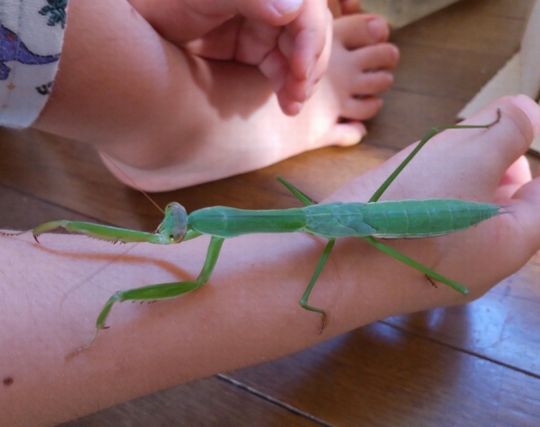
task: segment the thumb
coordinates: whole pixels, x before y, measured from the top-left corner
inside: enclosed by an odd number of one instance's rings
[[[524,185],[514,194],[512,199],[515,203],[512,208],[512,212],[524,231],[528,234],[530,233],[531,241],[534,246],[531,250],[536,252],[540,247],[540,176],[538,176]],[[529,119],[536,137],[540,134],[540,108],[536,105],[523,97],[518,104]],[[536,175],[540,174],[540,170],[536,170]]]
[[[533,253],[540,249],[540,177],[537,177],[525,185],[514,195],[510,213],[513,215],[525,237],[522,243],[533,245],[529,248],[531,253]]]

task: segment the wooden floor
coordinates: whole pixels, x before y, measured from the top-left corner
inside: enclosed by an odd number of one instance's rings
[[[277,361],[200,380],[111,408],[66,425],[70,426],[144,426],[243,425],[436,426],[540,426],[540,256],[536,257],[521,271],[507,279],[481,299],[466,306],[388,318]],[[224,204],[253,208],[288,207],[295,203],[273,179],[282,174],[320,198],[348,179],[373,166],[417,138],[431,125],[452,122],[457,112],[516,50],[532,0],[465,0],[396,32],[393,38],[403,52],[395,87],[386,95],[386,109],[370,125],[370,134],[363,145],[348,149],[326,149],[309,153],[260,171],[181,191],[156,195],[159,204],[178,199],[191,210],[207,205]],[[88,218],[115,224],[151,229],[159,222],[159,215],[137,192],[124,188],[109,175],[89,148],[31,133],[2,132],[0,144],[0,228],[26,228],[53,218]]]

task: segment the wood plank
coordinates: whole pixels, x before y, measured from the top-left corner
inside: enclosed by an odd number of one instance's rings
[[[249,392],[234,386],[215,377],[192,382],[142,398],[134,400],[77,420],[62,424],[58,427],[126,427],[171,426],[179,425],[186,426],[233,426],[252,425],[255,420],[258,426],[274,426],[279,425],[311,427],[325,425],[270,402],[260,398]]]
[[[3,206],[0,210],[0,228],[19,230],[27,230],[39,223],[47,221],[53,218],[79,219],[90,220],[93,219],[77,212],[73,212],[38,199],[31,195],[28,195],[5,187],[0,185],[0,206]]]
[[[287,358],[235,372],[230,376],[262,394],[335,425],[402,426],[464,425],[536,426],[540,417],[540,383],[537,373],[538,335],[535,330],[538,296],[534,284],[538,282],[537,259],[483,299],[465,308],[435,311],[402,318],[393,318],[347,334]],[[180,191],[155,195],[161,206],[170,200],[180,200],[190,209],[217,204],[229,204],[241,207],[291,207],[295,202],[274,180],[275,175],[285,175],[319,200],[346,180],[379,163],[397,148],[416,140],[431,125],[451,122],[462,105],[462,97],[486,76],[469,75],[476,69],[455,58],[455,67],[464,67],[462,76],[457,72],[437,74],[438,68],[422,58],[442,49],[458,58],[462,54],[478,65],[491,54],[490,69],[512,49],[528,2],[466,0],[459,3],[477,18],[466,16],[458,5],[402,30],[395,38],[404,46],[405,70],[398,77],[398,87],[386,95],[387,105],[381,115],[370,123],[370,134],[363,145],[347,149],[331,148],[305,154],[260,171]],[[31,132],[18,133],[2,131],[0,135],[0,185],[0,203],[7,208],[0,216],[0,226],[26,228],[43,220],[68,215],[86,215],[106,222],[148,229],[155,227],[161,216],[141,195],[118,184],[106,171],[93,151],[86,147]],[[307,422],[252,394],[211,378],[143,398],[81,420],[72,425],[152,425],[158,420],[164,425],[266,425],[286,425]],[[464,46],[467,37],[457,31],[463,18],[463,29],[477,25],[471,43]],[[447,90],[448,75],[456,85],[459,97]],[[486,44],[492,44],[493,52],[485,56]],[[473,79],[475,84],[458,80]]]
[[[497,72],[464,107],[457,115],[461,118],[466,118],[471,116],[478,111],[484,106],[500,97],[515,94],[522,93],[520,86],[521,53],[518,52],[501,68]],[[534,94],[528,94],[530,97]]]
[[[540,93],[540,6],[540,2],[536,1],[528,20],[521,44],[521,77],[520,75],[522,93],[528,94],[532,97],[536,98]]]
[[[505,64],[512,54],[498,54],[488,51],[481,53],[470,51],[464,52],[458,49],[443,48],[405,43],[400,43],[401,54],[400,69],[397,75],[394,89],[426,95],[459,100],[463,105]],[[396,36],[396,41],[400,40]]]
[[[378,323],[357,330],[319,345],[311,349],[271,363],[234,372],[231,376],[247,385],[320,417],[332,425],[347,426],[469,426],[534,426],[540,418],[540,382],[537,377],[527,375],[419,337],[404,335],[393,327]]]
[[[532,325],[540,325],[540,291],[538,284],[540,273],[540,254],[537,254],[526,266],[517,273],[503,281],[483,297],[467,305],[455,307],[438,309],[427,312],[404,316],[398,316],[385,320],[388,323],[453,346],[467,350],[499,362],[511,365],[540,377],[540,331]]]
[[[385,94],[385,104],[382,111],[368,125],[369,132],[363,143],[380,147],[384,147],[395,150],[403,148],[418,140],[430,129],[435,126],[454,123],[457,111],[461,108],[462,102],[456,99],[438,97],[410,92],[405,92],[395,89]]]
[[[162,215],[139,192],[129,189],[115,180],[106,170],[95,153],[88,147],[36,132],[15,133],[4,130],[0,132],[0,149],[4,155],[0,157],[0,183],[48,200],[72,210],[81,212],[105,222],[139,228],[153,228],[160,220]],[[347,180],[367,169],[373,167],[390,155],[393,151],[365,145],[346,149],[333,147],[306,153],[262,170],[211,183],[173,192],[160,193],[151,195],[161,207],[173,200],[181,201],[189,211],[205,206],[223,204],[246,208],[264,208],[285,207],[298,204],[275,179],[280,174],[294,181],[308,192],[314,187],[314,197],[322,198]],[[12,165],[25,165],[25,170]]]
[[[384,16],[393,28],[398,28],[406,25],[434,12],[447,6],[452,3],[458,0],[432,0],[428,2],[421,0],[363,0],[361,3],[362,10],[372,13],[376,13]]]
[[[527,20],[527,24],[524,33],[520,49],[475,96],[465,107],[458,115],[463,118],[468,117],[482,106],[501,96],[522,93],[536,99],[539,94],[540,84],[540,2],[536,1]]]
[[[453,49],[462,52],[473,52],[482,54],[489,50],[494,54],[499,54],[509,57],[517,50],[525,27],[525,23],[534,0],[525,0],[518,2],[510,0],[491,0],[487,2],[482,0],[467,0],[453,5],[397,31],[394,36],[402,43],[411,43],[433,47],[437,49]]]
[[[502,8],[504,4],[511,9],[510,3],[504,1],[485,2],[468,1],[456,4],[440,12],[397,31],[392,36],[393,41],[400,46],[401,54],[400,68],[397,74],[394,90],[447,98],[455,98],[465,103],[476,94],[481,87],[504,65],[519,48],[521,37],[529,8],[532,2],[521,2],[529,7],[518,8],[521,14],[510,17],[498,14],[493,14],[492,9]]]

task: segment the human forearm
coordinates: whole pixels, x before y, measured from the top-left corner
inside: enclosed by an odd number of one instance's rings
[[[168,302],[147,306],[116,304],[109,320],[110,329],[101,333],[92,348],[66,361],[65,356],[92,338],[95,319],[105,300],[116,290],[196,276],[205,254],[207,240],[201,238],[174,246],[139,245],[124,255],[120,247],[76,236],[44,235],[37,247],[29,236],[0,239],[0,257],[5,265],[0,286],[0,345],[8,350],[0,354],[0,375],[7,380],[1,388],[0,411],[10,417],[9,425],[35,425],[78,416],[118,402],[193,378],[271,359],[388,315],[416,311],[437,306],[467,302],[467,298],[440,284],[435,288],[421,274],[354,239],[339,240],[309,302],[328,311],[329,323],[321,335],[319,315],[302,310],[297,304],[324,245],[319,239],[303,234],[253,235],[227,240],[211,281],[198,291]],[[502,120],[487,130],[451,131],[437,138],[415,159],[414,168],[408,167],[386,194],[391,198],[455,197],[500,202],[504,213],[465,231],[443,237],[390,242],[392,246],[433,269],[470,287],[472,297],[478,296],[523,265],[540,246],[538,215],[540,180],[531,181],[522,155],[540,124],[540,110],[528,99],[511,97],[476,116],[474,123],[489,123],[495,116],[495,107],[502,108]],[[349,201],[366,200],[405,155],[401,153],[380,167],[347,184],[332,196],[332,200]]]
[[[320,241],[304,235],[252,236],[227,241],[215,272],[209,284],[199,291],[172,301],[145,306],[137,304],[120,304],[115,307],[109,321],[110,329],[103,331],[90,349],[69,360],[64,358],[76,348],[89,342],[93,336],[95,319],[104,302],[115,290],[195,276],[205,253],[207,240],[200,239],[168,247],[140,245],[118,259],[124,248],[77,236],[44,235],[41,246],[35,245],[30,237],[1,238],[0,255],[4,265],[13,265],[3,271],[0,341],[6,350],[0,356],[0,377],[13,379],[13,385],[1,387],[0,408],[8,425],[45,425],[86,414],[119,402],[194,378],[267,360],[304,348],[323,339],[394,312],[417,308],[405,307],[400,289],[389,297],[391,282],[381,285],[370,279],[377,277],[378,257],[353,241],[341,243],[315,289],[311,303],[329,310],[329,323],[323,334],[319,334],[320,320],[317,315],[300,309],[297,302],[304,289],[322,248]],[[358,257],[365,260],[360,268],[356,268]],[[32,262],[31,270],[22,262],[26,259]]]

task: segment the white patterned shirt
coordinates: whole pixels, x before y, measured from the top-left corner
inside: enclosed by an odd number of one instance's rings
[[[45,105],[51,92],[58,67],[66,22],[66,12],[68,0],[0,0],[0,126],[23,128],[30,126],[37,118]]]

